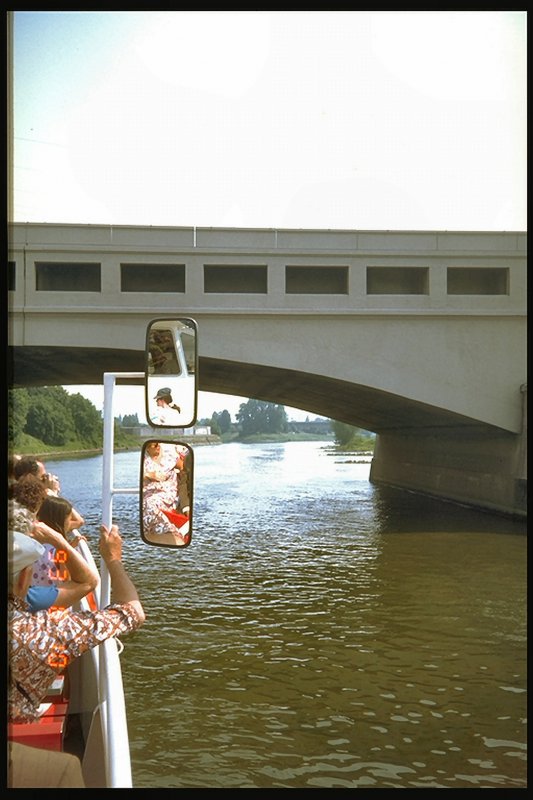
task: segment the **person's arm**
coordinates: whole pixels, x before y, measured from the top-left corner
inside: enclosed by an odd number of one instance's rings
[[[101,555],[105,562],[109,572],[114,603],[127,604],[133,606],[141,622],[145,621],[145,614],[136,589],[133,583],[127,574],[122,562],[122,540],[117,525],[112,525],[109,529],[103,524],[100,529],[101,533],[99,546]]]
[[[33,524],[31,535],[39,542],[50,544],[56,549],[56,559],[60,551],[64,552],[64,561],[57,561],[59,568],[63,563],[68,570],[71,578],[64,580],[58,579],[57,585],[58,593],[55,605],[62,608],[68,608],[95,589],[99,581],[99,577],[97,573],[85,560],[80,553],[71,546],[62,534],[54,530],[44,523],[39,521]]]
[[[154,469],[149,471],[145,471],[143,476],[144,480],[149,482],[152,481],[156,481],[160,482],[165,479],[165,474],[162,470]]]
[[[57,476],[50,473],[46,473],[43,477],[43,482],[47,490],[47,493],[55,496],[59,496],[60,490],[60,486],[59,479]]]

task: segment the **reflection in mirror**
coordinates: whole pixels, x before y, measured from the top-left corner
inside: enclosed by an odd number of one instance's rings
[[[146,408],[147,418],[150,425],[158,427],[183,428],[193,425],[196,420],[197,390],[197,328],[194,320],[186,318],[152,320],[148,327],[146,341]]]
[[[141,456],[140,518],[142,539],[149,544],[170,547],[185,547],[190,543],[192,531],[193,485],[193,449],[185,443],[168,440],[146,440],[143,446]]]

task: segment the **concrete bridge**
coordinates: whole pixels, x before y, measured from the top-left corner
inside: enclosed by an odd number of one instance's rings
[[[9,340],[12,357],[12,382],[15,386],[101,383],[103,371],[142,371],[146,324],[155,317],[191,316],[199,326],[199,389],[248,396],[303,409],[378,433],[370,479],[510,514],[526,515],[526,233],[348,231],[145,227],[19,223],[9,227]]]

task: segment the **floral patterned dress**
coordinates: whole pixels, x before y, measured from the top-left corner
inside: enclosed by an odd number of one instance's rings
[[[154,460],[147,452],[144,459],[143,508],[143,522],[145,535],[150,536],[171,533],[179,535],[179,529],[169,521],[163,510],[175,512],[178,500],[178,480],[179,470],[176,465],[177,458],[182,454],[180,449],[170,445],[162,445],[160,457]]]

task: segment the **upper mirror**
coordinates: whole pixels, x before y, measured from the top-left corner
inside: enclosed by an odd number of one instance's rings
[[[140,518],[142,539],[149,544],[170,547],[185,547],[190,543],[192,531],[193,485],[193,449],[185,443],[160,439],[148,440],[143,444],[141,456]]]
[[[154,319],[147,328],[146,347],[146,382],[145,387],[147,420],[151,426],[170,428],[192,426],[196,420],[197,394],[197,327],[194,320],[188,318]]]

